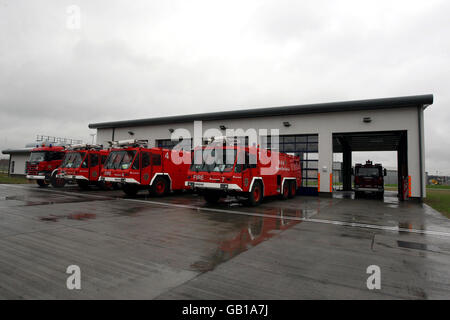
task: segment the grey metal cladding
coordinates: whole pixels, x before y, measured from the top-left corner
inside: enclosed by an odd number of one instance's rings
[[[112,128],[138,126],[168,124],[174,123],[189,122],[196,120],[208,121],[217,120],[247,118],[275,116],[303,114],[334,112],[369,110],[391,108],[398,108],[423,105],[429,105],[433,103],[433,94],[422,95],[360,100],[312,104],[286,106],[249,109],[229,111],[206,113],[173,116],[153,118],[130,120],[96,123],[89,124],[89,128],[93,129],[100,128]]]

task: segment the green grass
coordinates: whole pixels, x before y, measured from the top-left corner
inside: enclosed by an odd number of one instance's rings
[[[427,185],[427,189],[446,189],[450,190],[450,185]]]
[[[18,177],[8,176],[8,174],[4,173],[0,173],[0,184],[22,184],[31,183],[24,177]]]
[[[427,192],[426,197],[424,200],[425,203],[429,205],[436,210],[440,212],[448,218],[450,218],[450,188],[446,188],[449,190],[433,190],[433,188],[428,188],[428,185],[427,188]]]

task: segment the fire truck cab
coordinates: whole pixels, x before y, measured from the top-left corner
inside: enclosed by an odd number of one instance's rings
[[[78,145],[73,145],[67,148],[66,153],[57,173],[57,178],[69,181],[76,182],[81,189],[87,189],[92,185],[96,185],[104,189],[108,189],[112,187],[112,184],[106,184],[100,181],[99,180],[101,170],[106,159],[109,154],[109,150],[103,150],[101,145],[93,145],[82,144]]]
[[[178,151],[160,148],[147,148],[147,140],[126,140],[110,142],[111,146],[110,153],[106,161],[101,174],[101,180],[107,182],[120,183],[124,192],[130,196],[135,196],[140,189],[148,189],[152,195],[163,196],[169,193],[171,190],[176,191],[187,189],[184,184],[186,179],[189,166],[189,162],[177,164],[172,161],[172,153]],[[184,151],[180,151],[180,155],[184,156]]]
[[[300,157],[254,147],[235,145],[231,146],[217,141],[206,146],[194,150],[194,160],[189,170],[186,185],[193,190],[204,195],[205,200],[209,203],[216,203],[221,198],[230,195],[245,197],[251,206],[259,205],[264,197],[278,195],[283,199],[295,197],[297,189],[301,184],[301,174]],[[207,153],[206,157],[202,154]]]
[[[355,197],[359,197],[367,193],[371,194],[375,194],[379,198],[383,198],[384,194],[384,176],[386,176],[386,169],[383,169],[381,164],[374,164],[369,160],[364,164],[356,164],[354,171],[354,183]]]
[[[26,164],[26,178],[30,180],[35,180],[40,187],[47,187],[51,182],[54,186],[58,186],[61,181],[57,181],[56,175],[57,169],[61,163],[65,153],[65,147],[61,146],[55,146],[51,144],[47,145],[45,143],[36,146],[36,148],[32,149],[30,157]]]

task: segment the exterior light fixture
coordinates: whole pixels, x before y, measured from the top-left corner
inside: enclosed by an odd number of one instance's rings
[[[220,125],[220,129],[223,131],[227,130],[226,129],[226,126],[222,125]]]
[[[174,131],[174,129],[172,128],[170,128],[168,129],[170,133],[173,133]]]
[[[290,127],[291,125],[289,121],[285,121],[284,123],[283,121],[283,125],[286,127]]]
[[[132,136],[134,135],[134,132],[132,131],[128,131],[128,134]]]
[[[372,121],[371,117],[364,117],[363,120],[364,123],[368,123],[372,122]]]

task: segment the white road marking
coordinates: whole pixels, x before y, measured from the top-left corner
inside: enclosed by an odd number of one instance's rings
[[[50,188],[42,189],[41,188],[31,189],[25,186],[15,185],[8,185],[8,187],[12,187],[37,191],[58,193],[66,195],[73,195],[106,199],[120,200],[143,203],[169,207],[173,207],[201,211],[217,212],[222,213],[243,215],[273,218],[282,218],[276,216],[265,214],[250,212],[245,212],[223,209],[206,207],[202,207],[186,205],[146,200],[124,198],[98,195],[87,194],[76,192],[71,192],[55,190]],[[402,228],[395,226],[384,226],[360,223],[323,219],[307,218],[288,216],[281,217],[286,220],[293,220],[297,221],[318,223],[352,227],[378,230],[394,232],[401,232],[450,237],[450,233],[430,230],[425,230]]]

